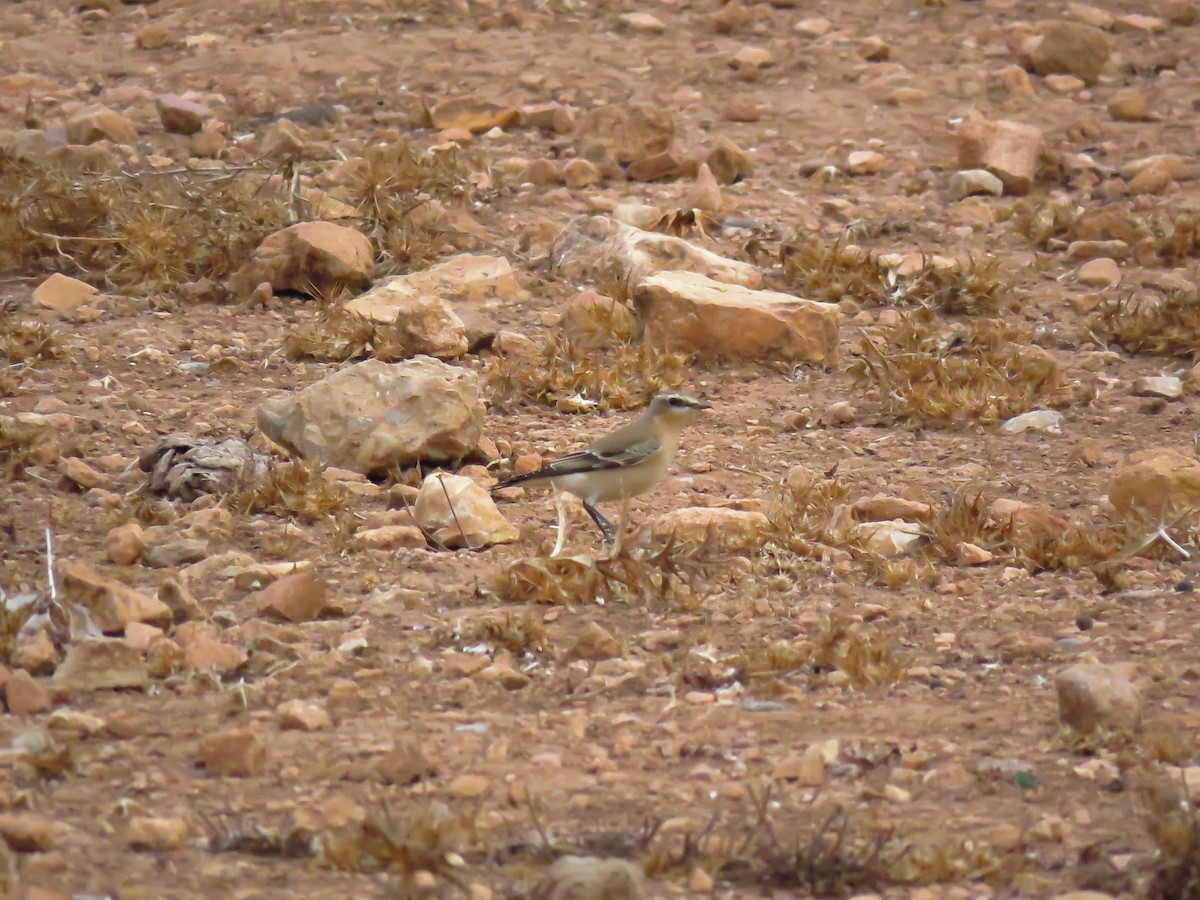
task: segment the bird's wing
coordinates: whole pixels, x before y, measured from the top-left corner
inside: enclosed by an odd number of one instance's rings
[[[528,481],[554,478],[569,475],[634,466],[644,461],[660,450],[661,444],[655,437],[649,436],[636,443],[613,447],[597,445],[568,454],[532,472],[510,478],[496,485],[493,489]]]

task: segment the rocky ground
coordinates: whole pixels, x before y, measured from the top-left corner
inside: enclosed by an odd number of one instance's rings
[[[336,897],[1200,896],[1200,715],[1195,594],[1199,326],[1198,7],[1192,0],[1039,4],[1027,0],[794,2],[247,2],[49,0],[0,9],[0,590],[0,880],[14,897]],[[630,505],[634,536],[612,557],[576,508],[566,556],[549,560],[556,510],[546,491],[487,488],[621,423],[666,386],[710,398],[666,484]]]

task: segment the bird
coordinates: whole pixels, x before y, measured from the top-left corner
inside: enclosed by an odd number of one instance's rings
[[[557,557],[564,545],[566,528],[566,511],[561,494],[570,494],[582,500],[584,509],[600,530],[606,543],[615,541],[613,553],[618,552],[624,527],[624,505],[631,498],[646,493],[665,477],[678,449],[681,432],[700,412],[713,408],[709,401],[681,391],[669,390],[656,394],[640,417],[579,450],[561,457],[534,471],[510,477],[492,486],[492,491],[518,485],[548,484],[559,491],[557,538],[550,557]],[[622,514],[618,528],[596,509],[596,504],[622,500]]]

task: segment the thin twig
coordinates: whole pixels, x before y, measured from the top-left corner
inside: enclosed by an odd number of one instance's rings
[[[444,482],[444,477],[442,473],[438,473],[437,479],[445,497],[454,522],[459,531],[466,548],[473,551],[475,549],[465,534],[458,517],[452,501]]]

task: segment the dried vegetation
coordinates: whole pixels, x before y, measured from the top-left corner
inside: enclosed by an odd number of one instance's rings
[[[888,255],[850,244],[844,235],[831,243],[809,235],[786,240],[780,245],[779,258],[787,289],[806,298],[836,303],[846,298],[874,307],[927,307],[951,315],[991,315],[1016,309],[1016,296],[1001,276],[999,262],[994,260],[954,260],[922,255],[918,266],[907,266],[904,259],[894,254]]]
[[[229,170],[177,169],[97,174],[74,172],[42,163],[8,159],[0,172],[0,272],[31,274],[61,270],[97,286],[129,294],[149,294],[204,277],[216,280],[226,277],[240,265],[265,236],[288,224],[289,204],[286,188],[260,168]]]
[[[634,534],[616,555],[604,557],[578,556],[521,558],[497,570],[492,577],[491,588],[506,602],[569,606],[618,601],[640,603],[653,601],[687,605],[716,589],[736,568],[733,555],[723,551],[716,540],[707,540],[699,545],[670,540],[651,545]]]
[[[312,359],[324,362],[334,362],[372,357],[385,362],[396,362],[410,357],[412,353],[408,348],[399,329],[394,325],[381,324],[341,309],[335,302],[324,303],[313,320],[304,323],[289,331],[284,342],[285,352],[291,360]]]
[[[307,523],[317,522],[336,515],[349,507],[352,498],[346,490],[326,477],[323,468],[319,463],[295,460],[275,464],[265,478],[253,486],[233,496],[229,502],[233,509],[245,514],[265,512],[274,515],[296,518]]]
[[[572,412],[595,410],[621,410],[644,406],[658,391],[681,386],[689,375],[686,355],[662,350],[640,342],[620,342],[609,348],[583,348],[561,333],[551,333],[530,353],[495,357],[488,365],[485,374],[493,402],[502,405],[537,403]]]
[[[928,309],[902,316],[899,321],[864,337],[851,370],[858,384],[875,389],[886,414],[923,425],[943,426],[973,422],[989,425],[1037,407],[1069,405],[1074,399],[1052,354],[1028,343],[1028,332],[1020,325],[995,319],[974,319],[962,325],[946,327]]]
[[[461,207],[478,197],[491,180],[481,157],[466,154],[454,146],[424,150],[409,142],[367,147],[360,158],[344,164],[346,198],[363,219],[364,229],[382,255],[376,272],[384,277],[423,268],[471,241],[472,237],[455,227],[454,218],[443,204]]]
[[[1200,297],[1195,288],[1190,286],[1161,294],[1145,295],[1129,295],[1108,300],[1097,309],[1090,322],[1093,333],[1131,353],[1152,353],[1188,357],[1200,349]]]

